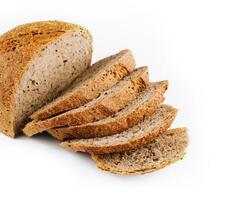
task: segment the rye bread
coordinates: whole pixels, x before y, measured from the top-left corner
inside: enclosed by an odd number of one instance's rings
[[[147,89],[146,89],[133,101],[126,107],[120,111],[104,119],[94,122],[80,125],[76,126],[65,127],[48,130],[48,133],[52,135],[55,139],[62,140],[72,138],[84,138],[101,137],[116,134],[121,132],[136,125],[141,121],[151,116],[152,114],[164,100],[163,96],[168,86],[168,81],[163,81],[159,82],[150,83]]]
[[[142,91],[148,86],[149,77],[148,76],[148,67],[141,67],[136,69],[126,77],[118,82],[118,83],[108,90],[103,92],[99,97],[78,108],[74,109],[48,119],[44,120],[35,120],[27,124],[23,130],[26,135],[31,136],[40,132],[50,129],[63,126],[77,125],[96,121],[105,118],[122,109],[126,106],[137,97],[140,93]]]
[[[92,38],[89,32],[84,28],[78,25],[57,21],[48,21],[44,22],[38,22],[21,25],[0,36],[0,131],[9,136],[14,137],[18,133],[25,122],[28,116],[45,104],[58,96],[60,92],[68,88],[72,81],[90,65],[92,53]]]
[[[123,50],[118,53],[114,55],[105,58],[95,63],[77,78],[70,88],[68,89],[61,95],[50,103],[46,105],[34,113],[30,117],[33,119],[44,119],[62,112],[70,110],[74,108],[77,108],[93,99],[97,97],[104,91],[110,88],[114,85],[120,80],[134,70],[135,66],[135,61],[133,56],[130,50]]]
[[[93,154],[92,159],[96,161],[97,167],[101,169],[112,173],[123,174],[143,174],[156,171],[165,167],[183,158],[185,154],[185,151],[188,145],[189,141],[187,130],[186,128],[177,128],[175,129],[171,129],[161,134],[149,143],[137,149],[122,152],[118,153],[104,154],[97,155]]]
[[[169,105],[161,105],[152,115],[151,117],[147,119],[133,127],[121,133],[109,136],[98,138],[80,139],[76,139],[63,142],[61,144],[62,147],[68,150],[76,152],[78,151],[85,152],[100,154],[108,153],[119,152],[132,149],[137,148],[152,141],[156,136],[165,131],[170,127],[176,115],[177,110]]]

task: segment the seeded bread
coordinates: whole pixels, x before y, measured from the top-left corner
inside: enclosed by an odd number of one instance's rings
[[[139,147],[153,140],[156,136],[165,131],[169,128],[173,121],[176,115],[177,110],[169,105],[161,105],[154,113],[149,119],[147,119],[133,127],[121,133],[109,136],[98,138],[81,139],[77,139],[66,141],[61,143],[61,146],[66,149],[76,152],[79,151],[100,154],[116,152],[119,152]]]
[[[63,94],[53,101],[40,109],[31,115],[31,119],[43,119],[71,109],[76,108],[84,104],[100,95],[100,93],[110,88],[114,85],[120,80],[131,72],[135,67],[135,62],[132,54],[130,50],[123,50],[118,53],[114,55],[105,58],[97,62],[90,67],[81,75],[77,78],[70,88],[66,90]]]
[[[45,22],[39,22],[31,23],[19,26],[0,36],[0,131],[13,138],[23,125],[28,116],[32,114],[36,110],[57,96],[62,91],[67,88],[76,77],[80,74],[90,65],[92,52],[92,38],[89,32],[81,26],[58,21],[49,21]]]
[[[186,128],[177,128],[175,129],[171,129],[161,134],[157,137],[151,142],[137,149],[122,152],[118,153],[104,154],[97,155],[93,154],[92,159],[96,161],[96,165],[101,169],[110,172],[120,174],[143,174],[156,171],[165,167],[183,158],[185,154],[185,151],[187,147],[189,142],[187,130]]]
[[[148,85],[148,67],[142,67],[133,71],[131,74],[120,81],[114,86],[108,90],[102,93],[99,97],[76,109],[73,109],[64,113],[48,119],[44,120],[37,121],[35,120],[27,124],[23,130],[26,135],[31,136],[37,133],[50,129],[63,126],[76,125],[87,123],[99,120],[111,115],[116,112],[128,105],[132,101],[139,95],[141,91],[145,89]]]
[[[111,116],[101,120],[91,123],[74,126],[59,128],[48,130],[49,133],[54,137],[60,140],[72,138],[84,138],[101,137],[116,134],[121,132],[136,125],[141,121],[151,116],[152,114],[164,100],[163,96],[168,86],[168,81],[162,81],[160,82],[150,83],[148,88],[143,91],[135,100],[122,110],[116,113]]]

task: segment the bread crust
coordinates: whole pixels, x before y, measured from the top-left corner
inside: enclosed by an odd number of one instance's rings
[[[60,102],[52,104],[54,105],[46,108],[42,108],[36,112],[31,115],[31,119],[44,119],[57,114],[64,111],[79,107],[84,104],[98,96],[100,92],[108,89],[118,82],[121,79],[127,75],[134,70],[135,66],[135,61],[133,56],[130,50],[123,50],[117,54],[123,54],[116,62],[110,63],[109,66],[96,76],[92,78],[86,84],[79,87],[75,92],[60,101]],[[93,68],[100,64],[98,62],[103,62],[106,58],[97,62],[92,66]],[[53,103],[51,101],[50,105]]]
[[[166,117],[166,118],[162,124],[162,125],[157,128],[153,130],[148,134],[141,138],[139,138],[132,140],[127,143],[122,143],[113,145],[99,146],[92,145],[80,144],[72,145],[73,141],[72,139],[72,143],[68,141],[60,143],[61,147],[74,152],[80,151],[81,152],[86,152],[96,154],[103,154],[116,152],[120,152],[132,149],[138,148],[150,142],[156,137],[160,134],[165,132],[171,125],[175,118],[177,113],[177,109],[167,105],[164,106],[166,106],[170,109],[171,115]]]
[[[103,155],[91,154],[91,158],[96,162],[96,166],[102,170],[116,174],[129,175],[145,174],[147,173],[154,172],[172,164],[179,160],[182,160],[184,157],[186,153],[185,154],[185,149],[187,148],[189,141],[188,135],[187,132],[188,132],[187,128],[174,128],[176,129],[171,129],[163,133],[164,134],[179,134],[183,131],[186,135],[186,144],[178,156],[179,157],[173,158],[173,159],[166,162],[164,162],[154,168],[150,168],[138,170],[120,170],[116,168],[108,166],[100,157]]]
[[[152,83],[156,91],[154,95],[146,102],[140,105],[134,110],[125,116],[117,117],[118,118],[113,117],[114,120],[105,122],[99,124],[95,122],[95,123],[82,124],[82,125],[59,128],[48,130],[48,133],[52,135],[55,139],[61,140],[73,138],[87,138],[100,137],[117,134],[129,128],[134,126],[143,120],[151,116],[152,114],[164,100],[163,94],[167,89],[168,85],[168,81],[163,81],[156,83]]]
[[[92,42],[92,37],[88,31],[80,26],[72,24],[59,21],[48,21],[44,22],[40,22],[30,23],[19,26],[0,36],[0,131],[7,135],[14,138],[16,134],[14,125],[15,107],[14,97],[18,87],[21,79],[23,75],[28,69],[28,65],[34,58],[38,54],[50,43],[54,41],[60,37],[68,31],[72,30],[76,30],[85,31],[84,35],[87,39],[87,40]]]
[[[147,87],[149,79],[148,74],[148,67],[143,67],[137,70],[140,70],[140,72],[136,77],[132,77],[132,79],[126,81],[124,86],[118,90],[116,90],[113,94],[90,106],[84,108],[80,111],[76,113],[70,114],[64,114],[45,120],[37,121],[35,120],[27,124],[23,130],[26,135],[31,136],[38,133],[52,128],[71,125],[76,125],[96,121],[111,115],[112,114],[123,108],[137,97],[141,91]]]

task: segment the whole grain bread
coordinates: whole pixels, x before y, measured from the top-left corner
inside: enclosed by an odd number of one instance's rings
[[[170,127],[176,115],[177,110],[169,105],[161,105],[152,115],[151,117],[147,119],[133,127],[121,133],[109,136],[98,138],[80,139],[76,139],[63,142],[61,144],[62,147],[68,150],[76,152],[78,151],[85,152],[100,154],[116,152],[119,152],[132,149],[137,148],[152,141],[156,136],[165,131]]]
[[[76,125],[97,121],[111,115],[116,112],[122,109],[126,106],[137,97],[140,93],[142,91],[148,86],[148,67],[141,67],[136,69],[126,77],[118,82],[118,83],[108,90],[103,92],[99,97],[78,108],[74,109],[48,119],[44,120],[35,120],[27,124],[23,130],[26,135],[31,136],[37,133],[50,129],[63,126]]]
[[[78,25],[57,21],[48,21],[44,22],[38,22],[21,25],[0,36],[0,131],[13,138],[20,130],[29,115],[54,98],[62,91],[66,89],[76,77],[80,74],[90,65],[92,53],[92,38],[89,32],[84,28]]]
[[[97,155],[93,154],[92,159],[96,161],[96,165],[101,169],[112,173],[123,174],[143,174],[156,171],[169,165],[183,158],[185,154],[186,147],[187,147],[189,142],[187,130],[186,128],[178,128],[174,129],[171,129],[161,134],[149,143],[137,149],[122,152],[118,153],[104,154]]]
[[[40,109],[31,115],[31,119],[44,119],[62,112],[67,111],[71,109],[79,107],[84,104],[100,95],[100,93],[110,88],[114,85],[120,80],[134,70],[135,66],[135,61],[132,54],[130,50],[123,50],[118,53],[114,55],[105,58],[95,63],[90,67],[76,79],[72,86],[68,89],[61,95],[53,101]]]
[[[152,114],[164,100],[163,96],[168,86],[168,81],[162,81],[160,82],[150,83],[147,89],[146,89],[133,101],[126,107],[120,111],[104,119],[95,122],[79,125],[67,127],[57,128],[49,130],[48,131],[53,137],[60,140],[72,138],[84,138],[101,137],[116,134],[121,132],[136,125],[141,121],[151,116]]]

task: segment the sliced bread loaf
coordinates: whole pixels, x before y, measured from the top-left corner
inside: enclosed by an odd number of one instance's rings
[[[101,137],[116,134],[136,125],[141,121],[151,116],[152,114],[164,100],[163,96],[168,86],[168,81],[162,81],[160,82],[150,83],[148,88],[143,91],[137,98],[126,107],[120,111],[104,119],[94,122],[80,125],[76,126],[65,127],[48,130],[49,133],[54,137],[60,140],[72,138],[84,138]]]
[[[169,105],[161,105],[154,113],[149,119],[147,119],[133,127],[121,133],[110,136],[103,137],[99,138],[81,139],[77,139],[66,141],[61,143],[61,146],[67,149],[75,152],[78,151],[93,153],[100,154],[116,152],[119,152],[139,147],[153,140],[156,136],[165,131],[169,128],[173,121],[176,115],[177,110]]]
[[[92,52],[92,38],[89,32],[81,26],[58,21],[48,21],[46,22],[38,22],[21,25],[0,36],[0,131],[9,136],[14,137],[18,133],[28,116],[45,104],[58,96],[60,92],[68,88],[72,81],[87,68],[90,64]]]
[[[71,110],[51,118],[44,120],[39,121],[35,120],[27,124],[23,130],[26,135],[31,136],[37,133],[50,129],[63,126],[76,125],[96,121],[111,115],[116,112],[128,105],[132,101],[140,94],[140,92],[146,88],[148,84],[148,67],[142,67],[133,71],[131,74],[120,81],[114,86],[108,90],[102,93],[99,97],[76,109]]]
[[[84,104],[100,95],[100,93],[110,88],[114,85],[121,79],[127,75],[135,68],[135,62],[132,54],[130,50],[123,50],[118,53],[114,55],[105,58],[97,62],[90,67],[76,79],[69,89],[68,89],[61,95],[53,101],[40,109],[31,115],[31,119],[43,119],[71,109],[76,108]]]
[[[143,174],[156,171],[169,165],[183,158],[185,154],[186,147],[187,147],[189,142],[187,130],[186,128],[177,128],[175,129],[171,129],[161,134],[157,137],[151,142],[137,149],[127,151],[118,153],[105,154],[97,155],[92,155],[93,160],[95,160],[97,167],[103,170],[114,173],[123,174]]]

